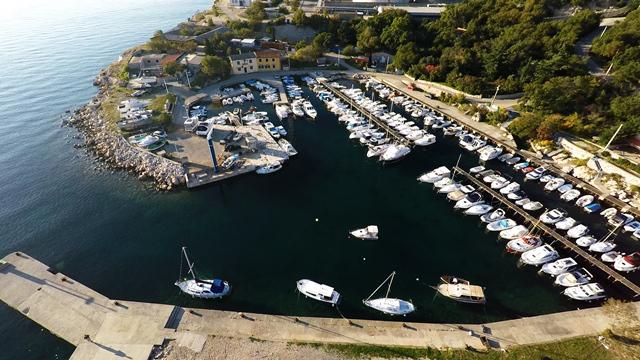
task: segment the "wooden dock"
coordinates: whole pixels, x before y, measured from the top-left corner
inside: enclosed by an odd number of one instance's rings
[[[552,238],[551,244],[559,243],[566,249],[574,253],[584,260],[588,265],[601,271],[606,275],[608,280],[622,285],[632,292],[634,298],[640,297],[640,287],[628,279],[622,274],[616,271],[599,260],[565,237],[556,232],[555,230],[545,224],[539,222],[537,218],[531,215],[507,199],[501,194],[485,184],[474,176],[470,174],[458,167],[454,167],[454,171],[464,176],[478,188],[500,202],[509,209],[521,216],[524,220],[533,225],[534,224],[547,235]]]
[[[469,337],[468,330],[480,335],[486,327],[492,332],[484,333],[494,348],[507,348],[518,345],[543,343],[585,336],[596,336],[612,326],[615,320],[602,308],[585,309],[484,324],[438,324],[392,321],[355,320],[246,313],[205,309],[192,309],[171,305],[113,300],[23,253],[11,253],[0,261],[0,300],[77,348],[69,360],[114,360],[118,359],[149,360],[151,352],[170,342],[174,347],[185,347],[196,353],[202,351],[208,336],[216,336],[285,342],[359,344],[385,346],[427,347],[445,349],[473,347],[479,349],[485,349],[479,337]],[[635,313],[640,312],[640,301],[626,305]],[[165,286],[174,287],[170,281]]]
[[[360,106],[354,101],[350,98],[337,89],[336,89],[327,83],[322,83],[327,89],[340,98],[347,104],[361,113],[371,122],[372,122],[377,126],[382,129],[396,139],[397,142],[410,146],[413,144],[403,136],[396,130],[391,127],[386,123],[382,121],[372,114],[366,109]]]

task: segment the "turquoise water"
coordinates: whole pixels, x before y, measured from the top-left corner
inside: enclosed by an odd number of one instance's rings
[[[517,269],[515,258],[504,254],[494,235],[484,233],[476,218],[465,217],[453,211],[451,203],[414,179],[423,171],[443,164],[454,165],[461,148],[440,136],[437,144],[416,152],[399,163],[385,167],[365,157],[363,148],[348,140],[346,132],[313,96],[312,101],[319,112],[318,121],[290,120],[285,123],[292,142],[300,153],[281,171],[269,176],[248,175],[199,190],[157,194],[126,173],[96,170],[92,158],[73,148],[75,131],[59,126],[65,111],[86,102],[95,92],[90,83],[93,76],[126,48],[146,40],[157,28],[167,29],[199,8],[209,6],[208,1],[142,0],[132,4],[123,0],[87,4],[78,0],[64,2],[26,1],[8,8],[0,4],[0,49],[6,60],[0,68],[0,230],[0,254],[20,250],[60,269],[64,273],[112,298],[269,313],[323,316],[339,316],[335,310],[299,297],[294,291],[296,279],[309,278],[335,286],[344,296],[341,312],[352,318],[385,319],[359,303],[393,270],[398,272],[391,295],[412,300],[419,310],[405,320],[441,322],[484,322],[576,308],[533,269]],[[73,349],[8,307],[0,304],[0,359],[67,359]],[[179,247],[187,245],[200,273],[219,275],[233,283],[233,293],[220,302],[205,302],[185,298],[172,284],[178,275]],[[427,285],[435,283],[441,274],[455,274],[486,286],[489,303],[486,307],[469,306],[438,299]],[[380,242],[360,242],[345,236],[348,229],[371,223],[381,226]],[[476,156],[464,155],[462,165],[475,166]]]

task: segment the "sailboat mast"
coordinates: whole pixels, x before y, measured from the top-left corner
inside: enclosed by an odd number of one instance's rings
[[[190,272],[194,279],[196,278],[195,274],[193,270],[194,266],[195,265],[191,263],[189,259],[186,251],[186,247],[182,247],[182,249],[183,253],[188,265],[189,270],[188,271],[189,274]]]
[[[365,299],[365,301],[370,299],[387,281],[395,275],[395,271],[389,275],[372,293]],[[388,288],[387,295],[389,291],[389,289]],[[390,289],[390,286],[389,287]]]
[[[389,282],[388,288],[386,293],[385,298],[388,298],[390,291],[393,280],[395,275],[395,270],[390,276],[391,278]]]
[[[455,175],[455,174],[457,167],[458,169],[459,163],[461,159],[462,153],[461,155],[460,153],[458,158],[453,172],[452,171],[451,179],[453,179]]]

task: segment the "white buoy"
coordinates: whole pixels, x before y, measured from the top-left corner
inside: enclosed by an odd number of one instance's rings
[[[363,261],[366,261],[366,257],[363,257]]]
[[[315,221],[318,222],[320,220],[317,218],[315,218]]]

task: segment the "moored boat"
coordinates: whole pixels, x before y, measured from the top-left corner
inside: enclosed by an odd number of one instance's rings
[[[487,223],[491,223],[499,220],[504,219],[506,213],[503,209],[499,208],[490,213],[487,213],[481,216],[480,218],[482,222]]]
[[[364,305],[389,315],[405,315],[415,311],[415,307],[411,302],[400,299],[388,297],[390,292],[391,286],[396,273],[395,270],[380,284],[368,298],[362,300]],[[387,281],[389,283],[385,297],[381,298],[371,299],[375,294]]]
[[[469,281],[453,276],[442,276],[440,283],[436,286],[432,286],[439,294],[456,301],[466,303],[481,304],[485,304],[486,300],[483,288],[477,285],[472,285]]]
[[[640,252],[635,252],[631,254],[624,256],[620,256],[615,260],[614,264],[614,268],[619,271],[626,272],[637,271],[640,267]]]
[[[364,240],[377,240],[379,231],[378,227],[375,225],[366,226],[368,227],[353,230],[349,232],[349,234],[359,239]]]
[[[500,231],[499,236],[499,238],[507,240],[511,240],[519,238],[525,235],[529,232],[527,228],[523,225],[517,225],[510,229]]]
[[[276,161],[277,162],[270,163],[257,169],[256,168],[256,173],[261,175],[273,173],[278,171],[283,168],[281,163]]]
[[[191,274],[191,278],[184,278],[180,275],[179,279],[174,284],[184,293],[193,297],[205,299],[214,299],[221,298],[226,295],[231,291],[231,287],[228,282],[217,278],[211,279],[202,279],[196,276],[195,268],[195,264],[190,262],[186,251],[186,247],[182,247],[182,255],[187,262],[188,274]],[[180,270],[182,271],[182,265]]]
[[[509,241],[506,246],[507,251],[513,253],[522,253],[531,250],[540,246],[544,243],[539,236],[527,234],[516,239]]]
[[[561,273],[555,277],[554,284],[559,286],[568,287],[583,285],[587,283],[592,280],[593,276],[589,271],[584,268],[580,268]]]
[[[306,279],[301,279],[296,282],[296,286],[298,291],[307,297],[309,297],[316,300],[334,305],[338,304],[340,300],[340,294],[332,287],[322,284]]]
[[[568,271],[572,269],[577,266],[577,262],[573,258],[567,257],[543,264],[540,270],[542,272],[550,275],[555,276]]]
[[[606,297],[606,293],[600,284],[596,283],[588,283],[588,284],[570,287],[564,290],[563,294],[575,300],[586,301],[590,301],[603,299]]]
[[[555,249],[546,243],[545,245],[536,248],[522,253],[520,261],[525,264],[537,266],[553,261],[559,257],[559,255]]]
[[[507,230],[516,226],[517,224],[514,220],[506,218],[507,219],[503,219],[491,222],[492,223],[487,224],[486,229],[489,231],[497,232],[500,231]]]

